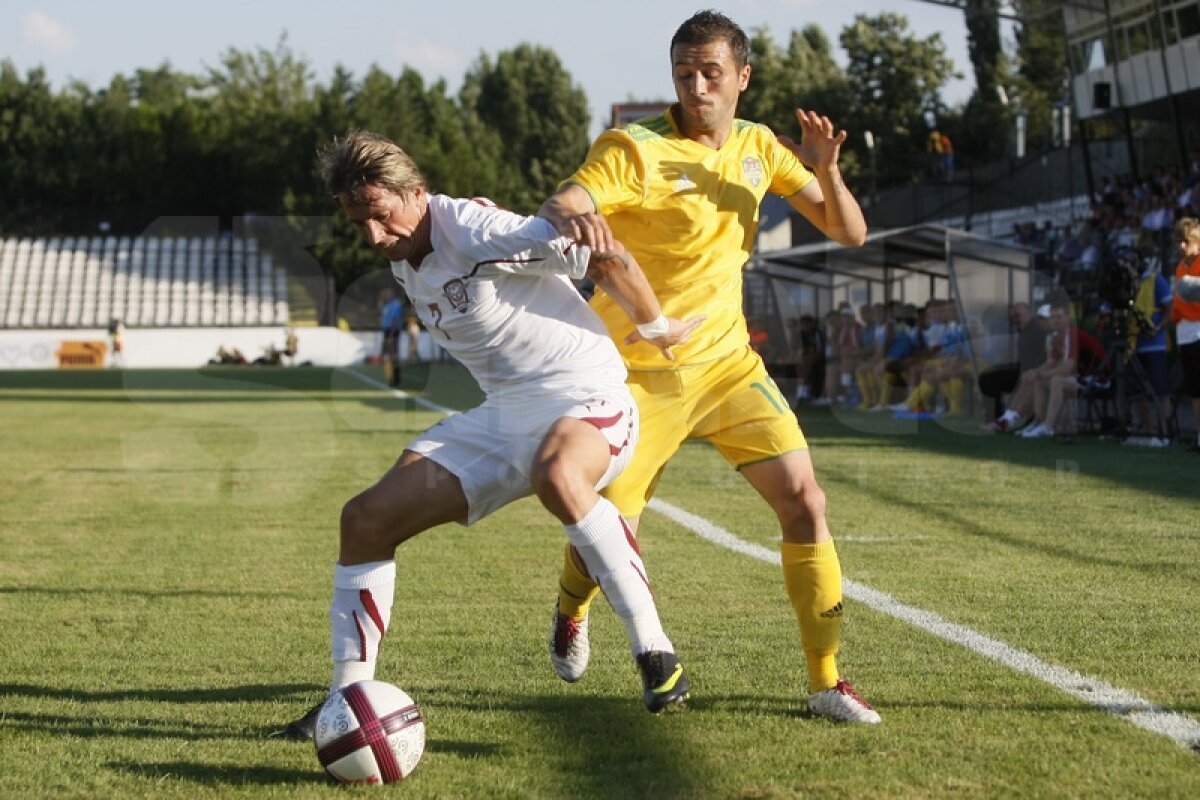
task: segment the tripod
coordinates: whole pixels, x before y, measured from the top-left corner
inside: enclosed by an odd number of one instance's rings
[[[1141,326],[1149,327],[1149,322],[1141,311],[1134,306],[1113,310],[1113,333],[1106,345],[1106,357],[1097,371],[1099,375],[1112,375],[1111,384],[1116,416],[1114,426],[1109,432],[1115,438],[1123,440],[1129,437],[1129,400],[1131,396],[1144,396],[1154,418],[1157,430],[1170,434],[1168,422],[1162,408],[1161,400],[1142,363],[1130,349],[1128,339],[1128,318],[1131,312]],[[1101,419],[1101,434],[1105,433],[1103,423]],[[1148,424],[1149,420],[1142,420],[1143,424]],[[1131,393],[1131,387],[1137,391]]]

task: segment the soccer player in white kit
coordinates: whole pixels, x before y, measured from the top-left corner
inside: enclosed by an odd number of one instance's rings
[[[396,547],[419,532],[451,521],[469,525],[518,498],[533,494],[557,517],[625,627],[642,678],[644,705],[655,713],[686,698],[689,683],[661,625],[636,542],[616,508],[597,493],[627,465],[638,439],[637,409],[626,386],[626,370],[608,331],[571,282],[586,275],[630,313],[630,342],[643,339],[670,359],[670,346],[686,341],[701,319],[684,322],[665,318],[643,272],[619,244],[613,253],[597,253],[575,240],[589,240],[582,226],[575,238],[563,236],[544,218],[515,215],[482,200],[458,199],[430,193],[415,163],[394,142],[376,134],[353,131],[322,150],[320,161],[326,187],[368,243],[385,257],[433,339],[469,370],[487,396],[480,406],[442,420],[412,441],[392,468],[376,484],[350,500],[341,511],[339,560],[335,566],[330,617],[334,666],[331,691],[374,676],[379,647],[389,624],[394,591]],[[310,739],[320,705],[279,732],[285,738]]]

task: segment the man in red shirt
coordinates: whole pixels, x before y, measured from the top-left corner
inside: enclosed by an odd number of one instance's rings
[[[1082,378],[1095,374],[1105,362],[1105,349],[1095,337],[1070,323],[1067,308],[1063,306],[1053,306],[1049,313],[1049,332],[1047,338],[1047,358],[1045,363],[1034,371],[1035,380],[1034,389],[1034,423],[1019,434],[1025,438],[1051,437],[1059,433],[1067,434],[1074,431],[1076,416],[1076,399]]]

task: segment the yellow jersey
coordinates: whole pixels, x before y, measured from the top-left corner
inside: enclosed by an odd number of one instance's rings
[[[735,119],[731,137],[717,150],[680,135],[670,110],[603,133],[593,144],[583,165],[563,184],[576,184],[589,193],[598,212],[606,217],[617,239],[635,255],[668,316],[684,319],[703,314],[708,317],[687,343],[673,348],[676,360],[667,367],[656,349],[644,343],[625,345],[623,339],[635,328],[621,309],[602,290],[596,293],[591,304],[607,326],[630,369],[663,369],[715,360],[749,344],[742,308],[742,270],[755,244],[761,200],[768,191],[788,198],[813,180],[813,174],[763,125]]]

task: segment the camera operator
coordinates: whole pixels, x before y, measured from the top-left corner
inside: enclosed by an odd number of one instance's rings
[[[1138,282],[1130,310],[1128,340],[1141,370],[1160,405],[1159,413],[1153,415],[1144,385],[1136,401],[1137,412],[1142,428],[1149,433],[1149,438],[1131,437],[1126,443],[1157,447],[1169,446],[1170,391],[1167,352],[1167,327],[1172,303],[1172,288],[1161,273],[1148,269],[1149,261],[1138,257],[1135,251],[1134,256],[1138,277]]]
[[[1185,385],[1190,396],[1196,426],[1200,429],[1200,297],[1192,298],[1188,284],[1200,283],[1200,223],[1197,219],[1188,217],[1180,220],[1176,227],[1178,242],[1181,252],[1181,258],[1175,270],[1174,302],[1170,311],[1176,326],[1176,340],[1178,344]],[[1191,447],[1192,451],[1200,452],[1200,430]]]

